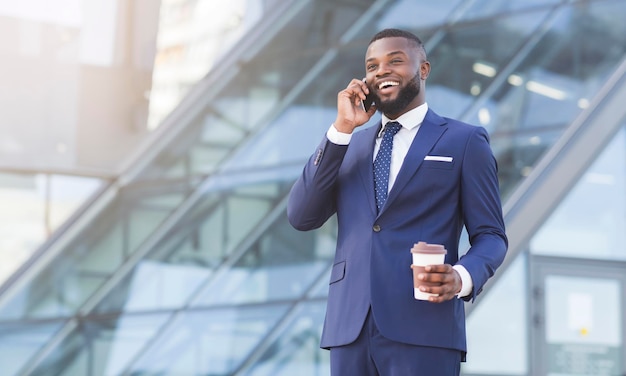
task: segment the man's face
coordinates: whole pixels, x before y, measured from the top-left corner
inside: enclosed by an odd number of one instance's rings
[[[414,108],[424,103],[424,94],[421,88],[423,80],[429,75],[430,65],[425,59],[423,51],[417,48],[413,42],[401,37],[392,37],[378,40],[369,45],[366,56],[366,80],[379,110],[389,117],[393,119]]]

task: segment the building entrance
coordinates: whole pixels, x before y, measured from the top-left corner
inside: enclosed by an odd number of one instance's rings
[[[532,285],[531,314],[531,374],[553,376],[588,375],[626,375],[626,347],[625,309],[626,293],[626,262],[572,259],[553,257],[533,256],[531,260]]]

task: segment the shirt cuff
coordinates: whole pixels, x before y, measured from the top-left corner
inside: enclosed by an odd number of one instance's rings
[[[340,145],[348,145],[350,142],[352,135],[352,134],[343,133],[338,131],[334,126],[334,124],[332,124],[327,132],[327,137],[329,141],[335,144]]]
[[[454,265],[453,267],[459,274],[461,278],[462,286],[461,291],[457,294],[457,298],[462,298],[468,296],[472,292],[473,288],[473,282],[471,276],[465,267],[461,265]]]

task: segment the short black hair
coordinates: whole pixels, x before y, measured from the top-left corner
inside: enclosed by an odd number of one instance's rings
[[[380,31],[373,36],[369,43],[370,44],[376,41],[384,38],[397,37],[401,37],[411,41],[415,42],[416,47],[423,49],[425,51],[423,44],[419,37],[412,33],[408,31],[399,29],[392,28],[388,28]]]

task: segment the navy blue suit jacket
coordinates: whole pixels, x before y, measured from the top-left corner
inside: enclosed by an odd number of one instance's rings
[[[373,153],[376,135],[381,124],[354,133],[349,145],[336,145],[324,138],[292,188],[288,205],[289,222],[298,230],[311,230],[319,227],[336,212],[338,223],[338,236],[334,263],[331,274],[326,316],[321,342],[323,349],[352,343],[359,334],[370,307],[379,330],[386,338],[405,343],[454,349],[466,352],[464,302],[456,298],[441,304],[414,300],[410,248],[419,241],[446,245],[446,264],[462,264],[471,275],[474,286],[470,299],[475,298],[503,260],[507,246],[499,194],[496,162],[489,145],[488,135],[484,128],[441,117],[429,110],[410,148],[384,206],[378,215],[375,204],[373,182]],[[467,228],[471,245],[469,251],[459,260],[458,247],[463,225]],[[426,156],[452,157],[451,163]]]

